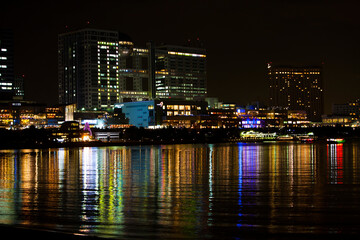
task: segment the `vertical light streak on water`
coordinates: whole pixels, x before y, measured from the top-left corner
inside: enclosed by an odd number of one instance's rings
[[[344,182],[344,170],[343,163],[344,165],[343,156],[343,144],[337,144],[336,146],[337,150],[336,148],[337,153],[336,156],[337,169],[336,167],[337,173],[337,183],[339,184],[343,184]]]
[[[288,174],[290,175],[290,180],[289,182],[291,191],[290,192],[290,206],[293,207],[294,205],[294,200],[293,202],[294,196],[294,186],[295,188],[294,179],[294,163],[295,165],[294,158],[294,144],[293,146],[292,144],[287,147],[287,158],[289,161],[289,170]]]
[[[19,174],[20,169],[19,168],[19,157],[21,153],[19,150],[15,150],[14,155],[14,163],[13,178],[14,180],[12,192],[13,192],[13,198],[16,199],[13,204],[14,208],[13,206],[14,211],[13,218],[10,220],[14,221],[15,219],[15,213],[20,211],[21,208],[21,204],[18,204],[17,200],[21,198],[20,183],[21,177]]]
[[[59,188],[61,191],[64,187],[64,183],[65,169],[65,150],[62,148],[57,151],[58,166],[59,174],[59,181],[60,185]],[[55,152],[54,153],[55,155]]]
[[[208,225],[211,226],[212,224],[212,219],[213,197],[213,150],[214,152],[213,148],[214,148],[213,144],[210,144],[209,147],[210,151],[209,152],[209,204],[208,221]]]
[[[354,145],[352,148],[352,177],[353,182],[358,184],[359,182],[357,178],[358,176],[358,162],[357,160],[358,156],[358,152],[356,147]]]
[[[331,168],[332,178],[332,182],[333,184],[337,184],[337,173],[336,168],[337,170],[337,164],[336,159],[337,151],[336,144],[332,144],[331,147]]]
[[[116,217],[116,223],[121,231],[123,229],[124,215],[123,211],[124,209],[124,202],[123,198],[124,192],[124,169],[123,164],[124,161],[122,152],[124,152],[124,149],[120,149],[122,150],[117,150],[117,153],[115,158],[116,176],[115,180],[116,182],[116,191],[117,195],[116,200],[117,200]]]
[[[238,196],[239,194],[238,199],[239,211],[238,215],[239,217],[237,225],[239,228],[242,226],[242,218],[241,220],[242,214],[242,192],[243,174],[242,175],[243,167],[243,157],[242,159],[243,153],[243,147],[242,143],[239,143],[238,146]]]
[[[328,178],[328,182],[331,184],[336,184],[337,174],[335,168],[336,170],[336,144],[327,144],[327,146],[328,152],[327,150],[328,155],[327,157],[328,173],[329,177]]]
[[[101,194],[99,190],[99,177],[97,161],[102,161],[101,157],[96,155],[102,150],[95,148],[89,148],[87,147],[82,149],[82,153],[79,160],[81,168],[81,178],[83,187],[82,192],[82,196],[81,205],[82,213],[81,217],[83,221],[88,221],[90,222],[97,221],[96,213],[101,206],[101,203],[97,204],[92,204],[92,202],[99,200],[99,195]],[[80,230],[83,232],[88,232],[92,230],[85,227]]]
[[[326,175],[327,179],[326,179],[329,183],[330,179],[330,177],[328,176],[330,172],[330,163],[329,165],[330,159],[330,146],[328,143],[326,146],[326,158],[327,156],[326,160],[327,168],[327,172],[328,174]]]
[[[312,143],[310,146],[310,160],[311,176],[311,183],[315,184],[315,176],[316,178],[315,173],[316,171],[314,161],[315,157],[314,146]]]
[[[35,150],[35,164],[34,169],[35,167],[34,176],[34,192],[36,195],[36,196],[38,195],[39,187],[39,164],[38,166],[39,159],[39,155],[38,150]]]
[[[116,191],[114,179],[114,171],[116,170],[114,167],[114,159],[112,154],[114,153],[113,149],[107,149],[106,152],[106,163],[103,170],[104,181],[106,182],[106,192],[108,196],[107,197],[107,207],[108,205],[106,212],[106,220],[109,224],[114,223],[115,219],[115,215],[116,211],[115,212],[116,207],[115,196],[115,191]]]

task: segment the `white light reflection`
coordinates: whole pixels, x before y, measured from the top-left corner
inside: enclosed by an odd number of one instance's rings
[[[209,146],[210,150],[209,157],[209,208],[208,217],[209,217],[208,221],[208,225],[211,226],[212,224],[211,225],[212,217],[211,219],[212,213],[212,209],[213,205],[212,201],[213,197],[213,188],[212,190],[213,182],[213,144],[210,144]]]
[[[239,200],[238,198],[239,211],[238,216],[241,217],[242,215],[241,211],[242,205],[242,191],[243,185],[242,187],[243,181],[243,173],[242,175],[243,167],[243,157],[242,159],[243,151],[243,147],[242,143],[238,143],[238,170],[239,174],[238,179],[238,188]],[[237,225],[237,227],[241,227],[242,225],[241,223],[241,219],[239,218]]]
[[[62,149],[58,149],[57,154],[58,162],[59,180],[60,184],[60,188],[61,188],[65,187],[63,186],[65,173],[65,154],[66,152],[64,148],[60,148]]]
[[[89,220],[95,217],[91,214],[87,215],[86,213],[90,213],[97,210],[97,206],[88,202],[94,201],[94,196],[98,196],[98,172],[97,161],[98,157],[95,155],[99,152],[94,149],[94,150],[90,147],[86,147],[81,150],[82,156],[80,157],[80,161],[82,175],[83,185],[83,192],[82,209],[83,213],[82,218],[84,220]],[[85,228],[80,230],[82,232],[86,232],[90,230]]]

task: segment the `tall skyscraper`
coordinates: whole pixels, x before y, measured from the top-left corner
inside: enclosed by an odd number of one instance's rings
[[[267,69],[268,71],[267,76],[270,88],[270,105],[273,106],[286,108],[290,110],[305,110],[307,114],[308,119],[314,121],[319,121],[324,111],[324,94],[323,89],[322,66],[316,66],[296,67],[292,66],[273,66],[272,64],[268,64]]]
[[[58,70],[59,92],[59,100],[60,104],[77,104],[77,109],[96,110],[112,108],[119,99],[118,54],[119,34],[115,31],[111,31],[92,29],[82,29],[82,30],[61,34],[58,36]]]
[[[5,99],[12,99],[13,95],[14,70],[14,48],[13,33],[11,30],[7,30],[1,29],[0,32],[0,98]]]

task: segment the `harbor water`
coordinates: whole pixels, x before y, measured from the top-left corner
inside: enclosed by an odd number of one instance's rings
[[[0,150],[0,226],[25,227],[29,229],[98,237],[124,239],[132,238],[149,239],[223,239],[272,238],[298,236],[305,238],[313,236],[326,238],[345,235],[357,235],[360,229],[360,142],[347,142],[340,144],[312,143],[270,143],[229,143],[219,144],[130,146],[41,149]]]

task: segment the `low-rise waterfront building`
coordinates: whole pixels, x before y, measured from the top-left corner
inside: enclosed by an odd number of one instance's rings
[[[206,115],[207,103],[203,101],[168,100],[164,100],[157,100],[134,102],[129,102],[119,103],[115,104],[115,109],[120,110],[129,120],[129,124],[138,127],[142,127],[146,128],[160,126],[164,125],[167,126],[172,126],[171,122],[173,123],[177,122],[176,127],[184,126],[190,127],[189,126],[193,127],[197,124],[188,124],[193,121],[188,117],[193,116]],[[187,121],[186,125],[184,121]]]

